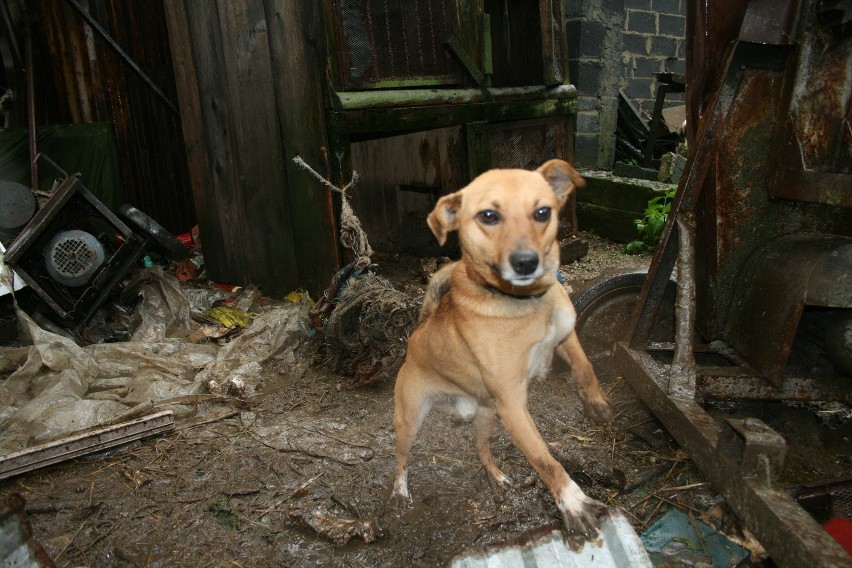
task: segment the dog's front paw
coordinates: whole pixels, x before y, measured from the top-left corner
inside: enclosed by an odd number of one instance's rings
[[[387,502],[389,507],[393,510],[399,511],[403,511],[409,508],[412,503],[412,498],[408,489],[407,480],[404,479],[400,480],[396,480]]]
[[[602,503],[596,500],[588,498],[580,509],[570,513],[563,511],[562,515],[567,538],[570,543],[572,548],[581,548],[588,541],[597,538],[603,519],[608,513],[607,507]]]
[[[557,503],[563,518],[567,535],[572,544],[582,545],[585,541],[596,537],[603,518],[609,513],[607,507],[602,503],[585,495],[576,483],[572,479],[567,487],[563,490]]]
[[[603,424],[611,422],[613,418],[613,412],[611,407],[602,392],[594,396],[581,396],[585,416],[599,424]]]

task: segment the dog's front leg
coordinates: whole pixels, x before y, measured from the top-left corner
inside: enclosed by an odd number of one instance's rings
[[[594,370],[579,341],[576,331],[572,331],[568,336],[557,348],[558,355],[569,364],[572,370],[572,375],[577,386],[579,396],[583,404],[584,414],[589,418],[599,423],[606,423],[612,420],[613,414],[596,376]]]
[[[505,428],[516,445],[536,470],[554,497],[563,519],[567,532],[574,537],[591,537],[598,533],[599,520],[606,512],[606,507],[599,502],[586,496],[580,487],[572,480],[559,462],[553,458],[533,421],[527,406],[525,388],[497,395],[497,412]]]

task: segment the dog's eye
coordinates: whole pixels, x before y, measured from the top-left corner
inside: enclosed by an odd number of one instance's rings
[[[551,207],[543,207],[536,210],[533,215],[534,220],[541,222],[549,221],[551,214]]]
[[[500,215],[497,211],[491,210],[483,210],[477,214],[478,220],[484,224],[491,225],[498,223],[501,219]]]

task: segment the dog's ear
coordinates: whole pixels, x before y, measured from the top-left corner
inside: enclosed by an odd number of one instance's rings
[[[576,188],[580,188],[585,186],[585,181],[575,169],[570,164],[563,160],[557,159],[552,159],[542,165],[536,171],[540,173],[550,185],[560,201],[561,204],[565,202],[571,193]]]
[[[441,246],[445,244],[448,233],[458,228],[458,214],[461,207],[462,197],[460,192],[455,192],[444,196],[440,198],[434,209],[427,217],[427,223]]]

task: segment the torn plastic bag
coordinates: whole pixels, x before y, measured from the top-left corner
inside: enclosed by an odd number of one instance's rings
[[[28,348],[0,348],[0,369],[17,369],[0,383],[0,455],[64,437],[89,428],[126,420],[143,412],[171,409],[179,420],[197,412],[195,404],[186,404],[180,397],[208,393],[237,395],[255,391],[269,372],[282,371],[292,376],[302,373],[311,360],[304,352],[309,346],[307,302],[271,307],[254,319],[238,338],[221,348],[208,344],[194,344],[182,340],[96,344],[81,347],[69,339],[41,329],[27,314],[18,311],[19,320],[33,343]],[[222,390],[210,389],[211,384],[224,385]]]
[[[162,267],[156,265],[144,270],[128,284],[122,294],[123,300],[128,304],[135,293],[143,297],[134,311],[131,342],[157,342],[169,338],[184,338],[198,327],[191,317],[191,304],[183,293],[180,283],[172,274],[164,273]]]

